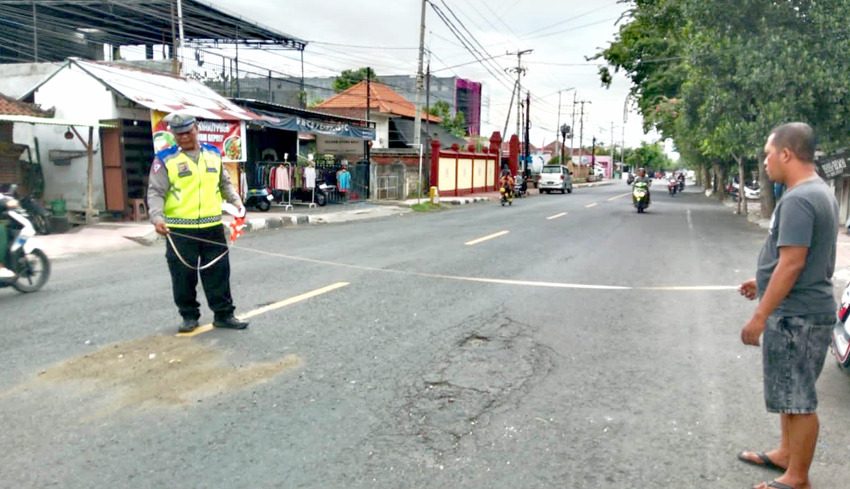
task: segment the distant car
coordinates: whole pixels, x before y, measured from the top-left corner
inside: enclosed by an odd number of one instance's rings
[[[570,171],[566,166],[558,165],[546,165],[542,169],[538,183],[538,188],[541,193],[550,193],[556,190],[562,193],[572,193],[573,188],[573,184]]]

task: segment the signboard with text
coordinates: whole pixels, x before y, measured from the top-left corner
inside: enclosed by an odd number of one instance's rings
[[[825,180],[829,180],[844,176],[850,175],[850,169],[848,169],[848,160],[850,160],[850,152],[847,150],[842,150],[838,152],[818,159],[816,161],[818,172]]]
[[[342,156],[361,156],[365,154],[364,142],[363,140],[317,135],[317,152],[320,154],[330,154]]]
[[[245,142],[246,127],[244,121],[203,120],[199,118],[198,122],[199,134],[199,142],[209,144],[218,148],[222,155],[224,162],[242,162],[247,160],[247,150]],[[164,120],[167,114],[156,111],[151,111],[152,128],[154,148],[157,152],[177,144],[173,134],[168,130],[168,124]]]

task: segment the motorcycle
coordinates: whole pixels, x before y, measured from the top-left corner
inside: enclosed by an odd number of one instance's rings
[[[674,179],[670,179],[669,181],[668,179],[668,191],[672,197],[673,196],[679,191],[679,185],[678,181]]]
[[[758,184],[759,183],[755,182],[745,186],[745,196],[747,200],[758,200],[760,197],[760,189]],[[727,186],[726,191],[736,202],[739,197],[739,183],[732,182]]]
[[[273,195],[270,189],[266,188],[260,188],[258,189],[249,189],[243,204],[247,207],[252,207],[264,212],[270,211],[271,203],[274,199]]]
[[[850,326],[847,322],[848,317],[850,317],[850,282],[843,292],[840,308],[838,312],[838,320],[833,330],[832,339],[832,345],[831,349],[837,361],[839,368],[850,375]]]
[[[36,235],[36,231],[32,223],[19,210],[21,205],[16,199],[6,196],[0,196],[0,217],[6,225],[11,244],[8,249],[0,251],[6,254],[5,265],[17,275],[10,279],[0,279],[0,288],[8,287],[10,286],[23,293],[29,293],[38,291],[44,286],[49,278],[51,269],[49,260],[43,251],[35,247],[30,239]]]
[[[503,207],[507,203],[510,207],[512,204],[513,197],[512,192],[508,191],[503,185],[500,189],[500,202]]]
[[[680,193],[684,191],[685,187],[685,179],[683,178],[679,178],[678,181],[678,190]]]
[[[638,213],[644,213],[645,209],[649,207],[649,185],[645,182],[639,182],[634,185],[633,192],[633,204],[636,208]]]
[[[527,186],[525,178],[521,176],[517,176],[514,186],[513,194],[518,198],[526,197],[528,195]]]
[[[17,198],[20,205],[19,213],[22,214],[31,221],[38,234],[47,235],[52,232],[52,213],[45,208],[40,202],[29,195],[22,197],[17,197],[15,190],[18,188],[15,184],[10,186],[5,186],[0,192],[4,193],[13,198]]]

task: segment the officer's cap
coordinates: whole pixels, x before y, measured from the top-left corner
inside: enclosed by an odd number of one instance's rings
[[[196,123],[196,118],[189,114],[176,112],[170,115],[169,126],[172,132],[176,134],[180,134],[190,132]]]

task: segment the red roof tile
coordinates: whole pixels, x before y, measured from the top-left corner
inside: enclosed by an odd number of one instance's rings
[[[377,110],[381,113],[406,117],[413,119],[416,115],[415,105],[407,100],[391,88],[381,83],[374,81],[370,83],[371,100],[369,105],[371,110]],[[363,81],[315,106],[318,110],[325,109],[333,110],[344,109],[360,109],[361,113],[365,110],[367,103],[367,82]],[[432,122],[439,123],[443,121],[438,117],[429,114],[428,118]],[[426,114],[423,110],[422,116],[423,120]]]
[[[44,111],[34,104],[30,104],[18,101],[2,94],[0,94],[0,115],[17,116],[48,117],[52,117],[53,115],[52,111]]]

